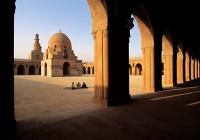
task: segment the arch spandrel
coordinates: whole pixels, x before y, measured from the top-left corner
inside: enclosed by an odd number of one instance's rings
[[[97,32],[95,31],[107,29],[108,24],[108,20],[107,7],[105,0],[88,0],[88,2],[90,9],[92,17],[92,32]]]
[[[142,48],[151,47],[153,48],[154,46],[154,34],[150,18],[146,10],[143,6],[139,5],[140,6],[137,6],[133,13],[134,16],[138,24],[141,34],[141,40]]]
[[[184,55],[183,51],[183,48],[181,43],[179,43],[179,45],[177,47],[177,57],[183,59],[183,53]]]
[[[162,45],[163,55],[173,55],[173,47],[172,43],[173,45],[172,41],[172,37],[169,31],[165,31],[167,32],[164,32],[162,39],[162,43],[164,43]]]

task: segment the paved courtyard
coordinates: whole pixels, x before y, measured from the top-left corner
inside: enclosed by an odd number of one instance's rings
[[[83,113],[93,111],[99,108],[99,106],[93,103],[92,100],[94,88],[94,76],[87,75],[82,77],[53,77],[31,76],[15,76],[15,113],[17,121],[23,121],[27,120],[34,119],[42,121],[48,121],[58,119],[64,117],[66,118]],[[142,83],[142,76],[130,76],[130,93],[133,95],[145,93],[145,92],[141,90],[142,85],[139,83]],[[87,89],[81,89],[73,90],[69,89],[72,82],[78,82],[82,83],[84,81],[89,88]]]
[[[156,93],[146,94],[140,90],[136,90],[139,87],[131,87],[136,91],[131,93],[134,95],[142,95],[138,97],[132,96],[132,103],[115,107],[109,107],[109,108],[97,105],[92,102],[93,90],[93,82],[94,78],[90,76],[78,77],[51,78],[47,77],[30,76],[15,76],[15,112],[17,123],[17,139],[22,140],[64,140],[68,139],[73,140],[109,140],[113,139],[118,140],[146,139],[159,140],[186,140],[190,139],[195,140],[200,138],[199,132],[200,128],[200,84],[191,83],[190,87],[185,88],[184,84],[182,88],[178,88],[171,90],[161,91]],[[78,82],[85,81],[89,87],[88,89],[83,89],[75,90],[67,89],[64,87],[71,85],[71,81]]]

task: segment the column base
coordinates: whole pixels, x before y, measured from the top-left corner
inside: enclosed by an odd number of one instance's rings
[[[101,104],[108,107],[111,106],[116,106],[130,103],[131,101],[131,96],[129,95],[125,96],[120,97],[122,96],[117,97],[113,97],[109,99],[103,99],[93,98],[93,101],[98,104]]]
[[[155,88],[150,88],[148,89],[143,87],[143,90],[147,92],[152,92],[152,93],[156,91]]]
[[[131,97],[128,93],[128,95],[118,96],[110,98],[107,103],[107,106],[116,106],[130,103],[131,101]]]
[[[4,139],[15,140],[16,136],[16,121],[12,119],[13,120],[9,120],[5,119],[7,120],[0,120],[1,125],[0,128],[2,133],[1,133],[0,137],[3,137]]]
[[[93,97],[93,101],[94,103],[102,105],[107,106],[107,104],[108,100],[106,99],[101,99]]]

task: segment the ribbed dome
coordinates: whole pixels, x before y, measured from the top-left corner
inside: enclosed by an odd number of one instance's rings
[[[56,33],[50,38],[50,39],[48,43],[48,48],[54,48],[58,49],[58,48],[62,50],[66,49],[64,48],[69,48],[67,49],[71,48],[71,43],[69,39],[64,33],[60,32]]]

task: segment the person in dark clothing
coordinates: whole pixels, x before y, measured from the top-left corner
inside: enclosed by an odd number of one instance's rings
[[[72,82],[72,86],[71,87],[72,89],[76,89],[75,85],[74,87],[74,82]]]
[[[87,88],[86,84],[85,83],[84,81],[81,88]]]
[[[81,84],[78,82],[76,85],[77,88],[81,88]]]

